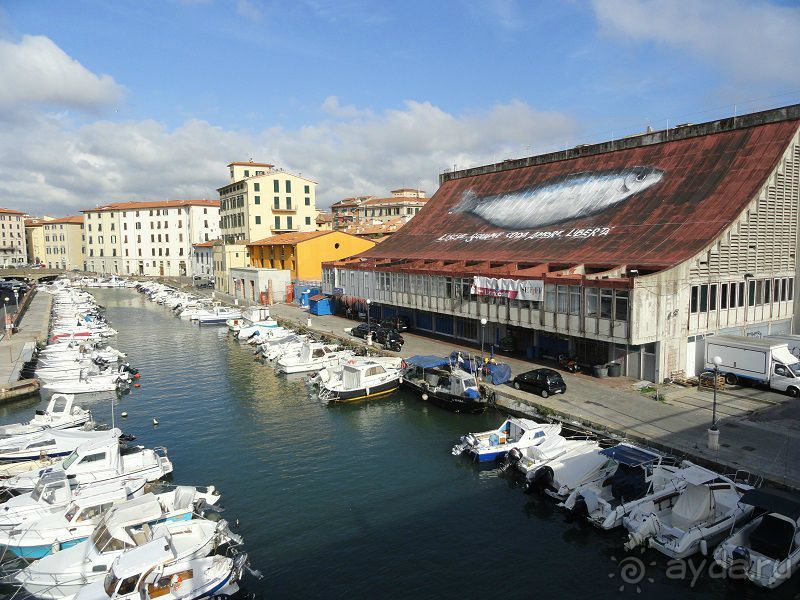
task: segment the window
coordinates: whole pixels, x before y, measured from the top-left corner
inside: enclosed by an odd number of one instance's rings
[[[280,229],[280,218],[279,216],[275,216],[274,219],[274,229]]]
[[[574,315],[580,315],[581,295],[581,290],[580,286],[570,286],[569,291],[570,299],[569,314]]]
[[[279,180],[275,179],[273,182],[273,188],[275,193],[281,192],[280,191],[280,184]]]
[[[722,283],[720,289],[720,309],[727,309],[728,305],[728,283]]]
[[[708,288],[709,288],[708,284],[702,284],[700,287],[700,299],[699,312],[708,312]]]
[[[287,197],[286,200],[286,206],[287,210],[291,210],[292,208],[292,201],[291,197]]]
[[[611,319],[612,309],[613,294],[613,290],[609,289],[600,289],[600,317],[606,319]]]
[[[771,302],[772,280],[764,280],[764,304],[770,304]]]
[[[255,205],[259,205],[260,203],[260,196],[254,196],[254,203]]]
[[[709,291],[709,311],[713,311],[716,310],[717,304],[717,284],[711,284]]]
[[[308,185],[304,185],[304,192],[305,194],[309,194],[310,192],[310,186]]]
[[[310,197],[305,197],[304,200],[304,205],[306,206],[310,206]]]
[[[552,284],[545,284],[545,310],[549,312],[556,312],[556,286]]]
[[[781,301],[786,301],[787,297],[788,286],[786,277],[782,279],[781,294]]]
[[[305,224],[307,225],[311,225],[311,217],[305,217]]]
[[[280,207],[279,197],[275,196],[273,202],[273,208],[277,211]]]
[[[256,183],[258,182],[254,183],[254,191],[258,192],[259,190],[260,192],[260,183]]]
[[[795,278],[792,277],[788,278],[788,290],[787,299],[790,301],[794,300],[793,299],[793,285],[794,279]]]
[[[289,194],[290,192],[291,194],[291,182],[290,180],[286,180],[285,183],[285,193]]]
[[[741,281],[738,285],[737,298],[738,296],[737,306],[745,306],[745,283]]]
[[[244,170],[244,177],[249,177],[249,172],[250,174],[249,170]]]
[[[618,321],[628,321],[628,291],[618,291],[615,294],[615,304],[614,319]]]
[[[773,290],[772,301],[777,303],[780,299],[781,280],[776,278],[773,283]]]
[[[287,229],[292,229],[292,222],[293,220],[291,216],[288,216],[287,219]]]
[[[568,311],[569,295],[569,291],[568,286],[559,285],[557,288],[557,312],[565,315]]]
[[[598,288],[586,288],[585,292],[586,296],[586,312],[587,316],[597,317],[598,313]]]
[[[255,224],[260,225],[261,223],[261,216],[255,216]]]
[[[690,312],[695,315],[698,311],[698,295],[699,293],[698,286],[692,286],[691,291],[690,308]]]
[[[748,286],[748,306],[755,306],[756,300],[756,283],[754,280],[750,280]]]

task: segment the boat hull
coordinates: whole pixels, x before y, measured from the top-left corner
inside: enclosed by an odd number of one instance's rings
[[[479,414],[484,413],[488,404],[484,398],[473,399],[440,392],[435,393],[412,381],[403,379],[403,385],[419,394],[421,398],[424,393],[427,397],[427,401],[439,407],[456,413],[469,414]]]
[[[328,402],[335,403],[343,403],[354,402],[371,399],[386,395],[395,391],[399,386],[399,381],[395,380],[367,388],[361,388],[353,390],[342,391],[326,390],[329,395],[327,398]]]

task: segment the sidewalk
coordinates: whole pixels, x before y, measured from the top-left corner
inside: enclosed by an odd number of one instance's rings
[[[569,391],[564,395],[545,399],[515,390],[507,385],[497,387],[498,404],[506,408],[530,414],[532,409],[559,415],[566,421],[574,421],[661,448],[672,453],[712,465],[729,472],[741,469],[764,477],[772,483],[800,489],[800,464],[794,461],[795,455],[800,455],[800,402],[770,391],[753,388],[729,389],[717,392],[717,418],[720,431],[720,451],[715,453],[707,449],[707,432],[712,420],[712,390],[693,388],[665,388],[664,400],[657,401],[632,389],[633,379],[621,378],[600,380],[587,375],[562,372]],[[457,340],[445,341],[404,332],[403,356],[418,354],[446,355],[455,350],[479,355],[480,350],[460,344]],[[329,315],[312,317],[312,328],[320,332],[346,336],[344,329],[357,325],[356,321]],[[294,305],[278,304],[270,307],[272,315],[305,325],[309,314]],[[541,366],[553,366],[504,356],[499,359],[510,365],[514,375]]]

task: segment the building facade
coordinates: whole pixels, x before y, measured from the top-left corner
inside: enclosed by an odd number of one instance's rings
[[[791,333],[796,312],[795,292],[800,194],[800,105],[644,134],[629,138],[441,175],[441,187],[417,217],[386,241],[352,259],[325,265],[322,288],[351,303],[370,299],[376,316],[406,315],[418,329],[467,340],[510,345],[520,352],[552,359],[565,352],[590,365],[619,362],[628,376],[656,382],[677,373],[696,374],[705,364],[704,341],[715,334],[761,335]]]
[[[48,268],[69,270],[76,269],[83,270],[85,255],[84,216],[71,216],[51,220],[42,223],[40,228],[43,233],[44,258],[41,262]]]
[[[212,250],[215,289],[224,293],[231,293],[231,280],[229,276],[230,269],[235,268],[246,268],[250,266],[249,251],[245,243],[219,243],[213,245]]]
[[[24,219],[25,234],[27,259],[29,264],[40,264],[44,262],[45,253],[43,224],[48,221],[52,221],[53,217],[44,216],[40,218],[33,217]]]
[[[107,274],[161,276],[184,276],[190,274],[192,245],[196,243],[213,240],[219,237],[219,202],[214,200],[165,200],[108,204],[84,211],[84,229],[86,254],[85,270]]]
[[[27,255],[24,216],[23,212],[5,208],[0,208],[0,266],[16,266],[28,263]]]
[[[401,188],[390,192],[392,197],[384,198],[379,198],[372,196],[365,196],[348,198],[335,203],[331,206],[334,229],[344,229],[358,225],[374,225],[402,218],[411,219],[424,207],[428,200],[424,191],[410,188]]]
[[[319,232],[303,232],[284,234],[249,243],[247,246],[250,258],[250,266],[256,268],[286,270],[291,272],[291,280],[314,281],[321,280],[323,262],[329,260],[339,260],[362,252],[374,246],[374,242],[337,231],[323,231]]]
[[[316,183],[310,179],[275,168],[272,164],[247,162],[235,162],[229,164],[230,183],[218,189],[220,197],[220,229],[223,242],[227,244],[259,239],[282,233],[316,230]]]
[[[216,243],[220,243],[216,240],[193,244],[192,249],[192,275],[206,279],[214,279],[214,270],[213,247]]]

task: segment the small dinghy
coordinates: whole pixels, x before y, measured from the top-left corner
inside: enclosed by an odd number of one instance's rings
[[[157,538],[152,541],[130,550],[115,559],[103,581],[98,580],[81,588],[74,597],[74,600],[174,600],[213,598],[230,598],[240,590],[238,585],[247,562],[247,554],[241,553],[232,558],[220,555],[184,560],[179,559],[176,550],[167,538]]]
[[[131,381],[131,376],[127,373],[116,373],[109,375],[87,375],[83,376],[77,380],[65,380],[57,381],[44,385],[41,389],[46,392],[78,395],[79,394],[97,394],[115,392],[121,389],[126,389]]]
[[[738,578],[745,577],[757,586],[772,589],[789,580],[800,565],[800,498],[786,492],[761,488],[747,490],[738,501],[754,510],[757,516],[734,532],[718,546],[714,553],[715,562]]]
[[[474,374],[468,372],[453,365],[450,359],[434,356],[423,356],[419,355],[405,359],[402,374],[402,385],[414,391],[425,401],[428,401],[440,407],[454,412],[475,414],[484,412],[487,406],[486,398],[482,395]]]
[[[129,550],[159,539],[174,550],[176,560],[189,560],[206,557],[222,544],[233,541],[239,543],[241,539],[230,532],[224,520],[216,522],[200,518],[183,521],[163,521],[163,513],[161,505],[152,493],[140,497],[113,507],[103,516],[87,540],[38,560],[14,575],[14,581],[25,588],[27,592],[40,598],[53,599],[74,595],[84,586],[97,581],[103,581],[113,561]]]
[[[678,467],[662,463],[663,456],[655,452],[627,444],[620,444],[613,447],[601,450],[600,454],[612,459],[615,468],[612,474],[583,485],[574,490],[560,506],[568,511],[574,516],[585,518],[590,523],[602,529],[607,530],[622,526],[622,518],[644,501],[655,501],[676,491],[682,484],[675,479]]]
[[[528,419],[509,417],[497,429],[478,433],[470,433],[460,439],[460,443],[453,447],[452,454],[456,456],[464,454],[481,463],[504,459],[509,451],[513,449],[524,449],[530,446],[538,446],[553,443],[555,437],[560,436],[561,424],[541,424]]]
[[[30,560],[42,558],[47,555],[73,546],[87,539],[99,522],[103,514],[113,506],[126,502],[128,499],[125,488],[112,487],[108,492],[87,497],[77,498],[65,509],[42,516],[10,531],[0,529],[0,544],[4,545],[16,556]],[[178,486],[153,495],[162,507],[162,514],[157,521],[183,521],[192,518],[193,514],[202,512],[204,506],[212,506],[219,500],[220,496],[213,486],[202,491],[191,486]]]
[[[352,402],[379,397],[391,393],[400,386],[401,358],[378,358],[360,357],[350,359],[343,365],[327,369],[327,380],[321,383],[318,396],[322,401],[335,403]]]
[[[59,430],[80,427],[88,423],[91,419],[91,412],[74,404],[75,396],[57,393],[50,398],[47,407],[43,410],[36,410],[34,417],[29,422],[0,426],[0,438],[4,438],[19,435],[35,433],[48,429]]]
[[[739,502],[742,496],[751,486],[736,482],[729,478],[686,461],[677,472],[673,484],[677,489],[672,493],[642,502],[623,518],[623,523],[630,535],[625,547],[631,549],[640,545],[647,545],[674,559],[685,558],[699,551],[705,554],[731,532],[735,526],[749,517],[753,510],[751,506]]]

